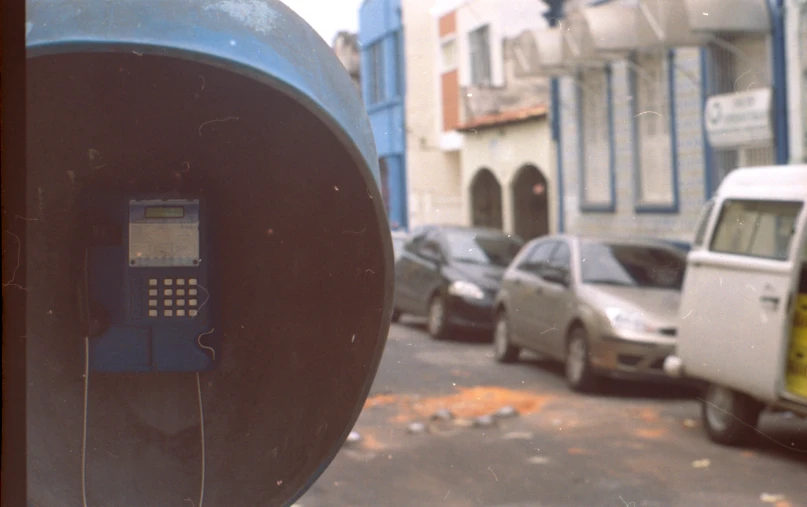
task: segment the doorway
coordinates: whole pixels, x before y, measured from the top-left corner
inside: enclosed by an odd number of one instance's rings
[[[525,165],[518,172],[512,183],[513,211],[514,215],[514,232],[526,241],[549,234],[549,211],[548,194],[549,190],[547,180],[540,170],[531,165]]]
[[[477,172],[472,181],[471,186],[472,225],[479,227],[486,227],[498,229],[503,229],[502,207],[502,191],[501,186],[493,173],[489,170],[483,168]]]

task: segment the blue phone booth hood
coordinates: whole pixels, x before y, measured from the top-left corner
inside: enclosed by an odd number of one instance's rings
[[[342,142],[352,144],[377,183],[380,179],[375,143],[369,121],[357,90],[331,48],[306,22],[279,0],[26,0],[26,45],[28,58],[70,52],[127,52],[156,55],[196,61],[238,73],[277,88],[298,100],[334,129],[342,132]]]

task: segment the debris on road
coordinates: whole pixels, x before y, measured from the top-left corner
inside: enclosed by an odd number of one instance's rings
[[[418,422],[413,422],[408,425],[407,431],[412,434],[418,434],[425,433],[427,429],[426,425],[422,423]]]
[[[434,421],[450,421],[454,419],[454,415],[450,410],[446,409],[439,409],[431,415],[430,419]]]
[[[549,463],[550,459],[544,456],[534,456],[527,459],[527,463],[530,464],[545,464]]]
[[[361,434],[356,431],[351,431],[348,436],[347,441],[347,443],[355,443],[360,442],[362,438]]]
[[[684,419],[683,424],[684,427],[689,428],[694,428],[698,426],[699,425],[698,421],[697,421],[693,419]]]
[[[454,425],[461,427],[469,428],[474,426],[474,421],[469,419],[459,418],[461,419],[455,419],[453,422]]]
[[[504,418],[515,417],[519,415],[519,411],[512,406],[508,405],[501,408],[495,412],[494,416],[498,418]]]
[[[708,468],[710,465],[710,460],[708,459],[704,459],[700,460],[696,460],[692,462],[692,467],[695,468],[701,469]]]
[[[780,502],[785,501],[785,495],[781,494],[762,493],[760,496],[760,501],[767,503],[776,503]]]
[[[490,415],[484,415],[476,418],[474,422],[474,426],[479,427],[490,427],[495,425],[495,418]]]
[[[511,440],[531,440],[534,438],[534,434],[530,432],[507,432],[503,437],[504,439]]]

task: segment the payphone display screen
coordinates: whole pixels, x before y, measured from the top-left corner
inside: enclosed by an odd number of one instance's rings
[[[200,246],[198,200],[189,200],[184,202],[158,203],[147,201],[131,201],[129,212],[129,264],[134,267],[160,267],[199,266]]]

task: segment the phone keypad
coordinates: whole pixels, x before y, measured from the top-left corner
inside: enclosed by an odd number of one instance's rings
[[[197,285],[199,281],[195,278],[165,278],[161,279],[148,279],[148,317],[162,317],[194,317],[198,315],[199,306]],[[159,290],[156,286],[162,286],[162,298],[158,298]],[[185,299],[186,294],[194,299]],[[161,315],[158,308],[162,310]]]

